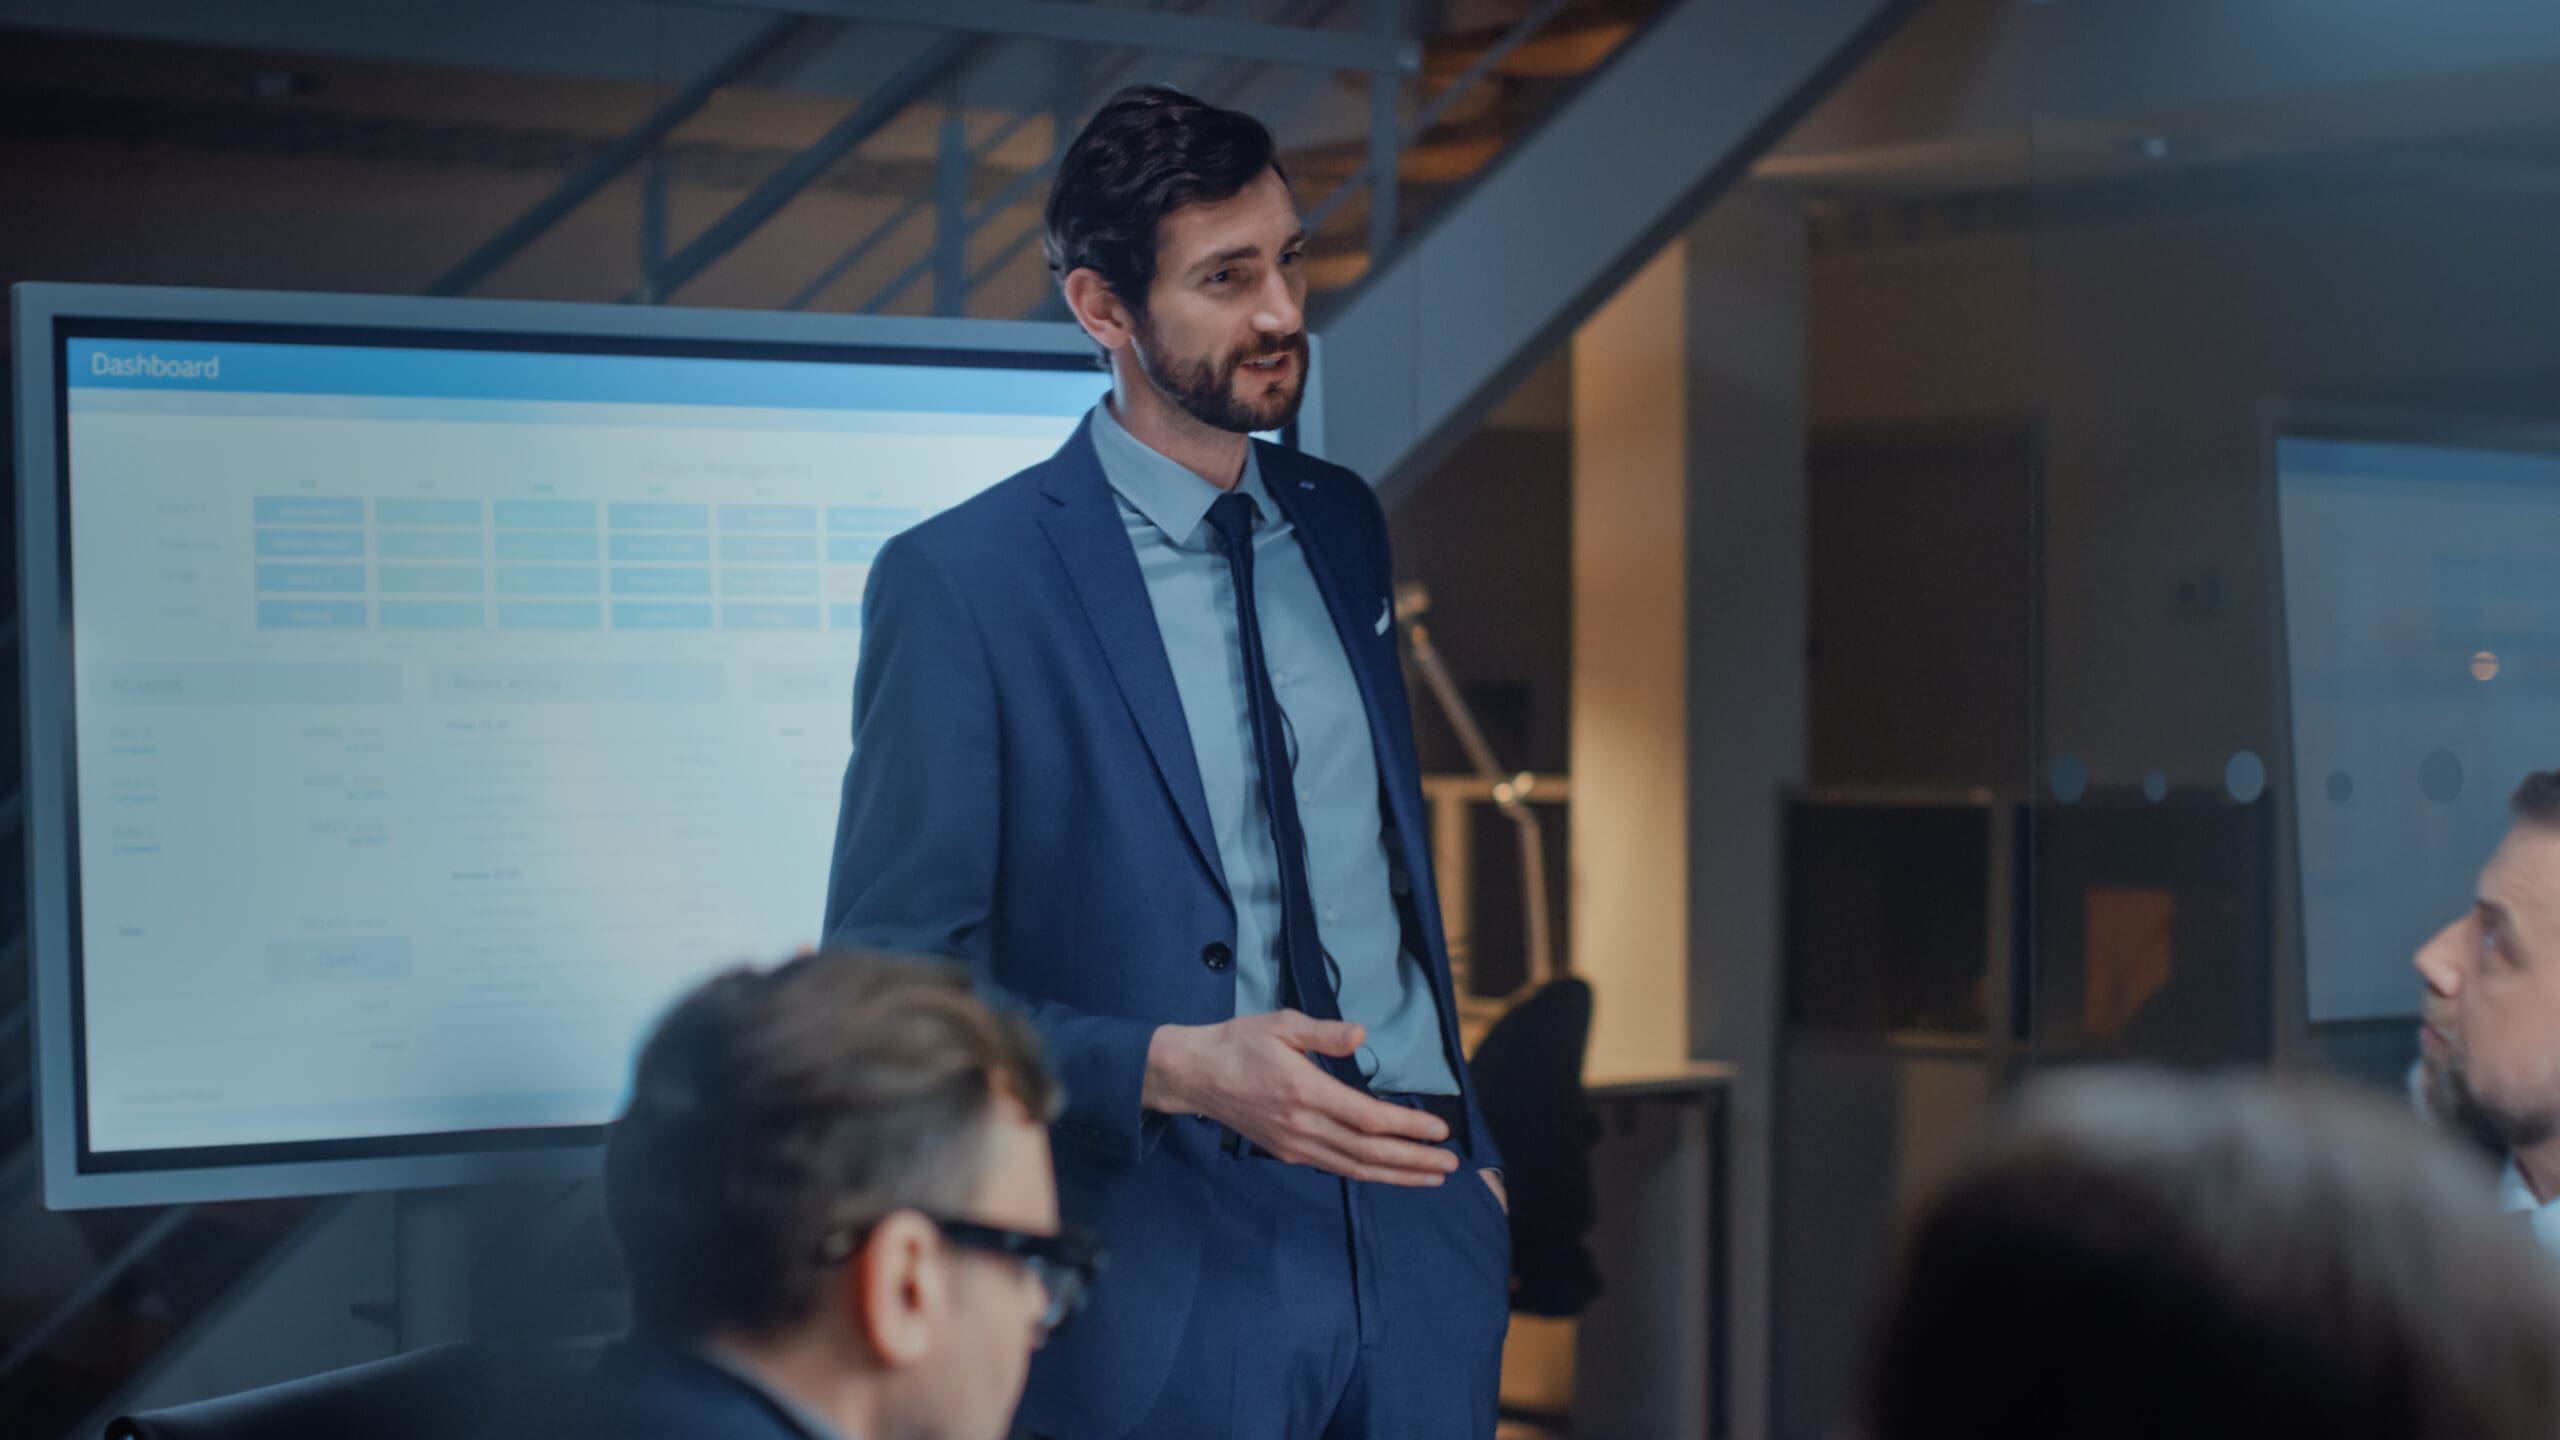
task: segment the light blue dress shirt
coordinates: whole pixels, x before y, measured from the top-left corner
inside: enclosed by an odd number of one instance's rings
[[[1288,723],[1311,891],[1322,945],[1334,962],[1341,1013],[1368,1028],[1358,1062],[1377,1090],[1453,1094],[1458,1088],[1444,1051],[1435,1000],[1421,965],[1404,951],[1390,883],[1378,767],[1357,681],[1291,523],[1274,503],[1250,451],[1237,489],[1253,499],[1261,516],[1255,536],[1255,595],[1272,685]],[[1280,1009],[1282,896],[1271,826],[1258,786],[1231,573],[1205,517],[1219,489],[1129,434],[1104,402],[1093,410],[1092,440],[1135,552],[1183,708],[1237,925],[1236,1008],[1240,1016]]]
[[[2510,1214],[2527,1213],[2533,1238],[2546,1253],[2560,1259],[2560,1200],[2547,1204],[2536,1198],[2514,1161],[2509,1159],[2499,1179],[2499,1201],[2501,1210]]]

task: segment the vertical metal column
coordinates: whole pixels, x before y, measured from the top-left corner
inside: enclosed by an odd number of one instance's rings
[[[967,312],[968,184],[971,160],[959,79],[955,76],[948,88],[937,153],[934,279],[934,314],[959,317]]]
[[[1086,77],[1085,53],[1080,47],[1063,44],[1057,47],[1056,92],[1053,101],[1053,134],[1049,167],[1053,176],[1081,126],[1085,101]]]
[[[655,277],[664,263],[666,252],[667,181],[663,150],[652,150],[644,176],[641,202],[639,243],[641,278],[637,303],[658,304],[662,298],[655,286]]]
[[[1397,203],[1398,199],[1397,163],[1401,147],[1401,123],[1399,113],[1400,77],[1393,71],[1382,69],[1370,73],[1370,134],[1369,173],[1371,177],[1368,236],[1369,263],[1372,271],[1382,266],[1394,247],[1398,231]],[[1370,0],[1372,26],[1379,40],[1391,42],[1399,38],[1403,21],[1402,0]]]

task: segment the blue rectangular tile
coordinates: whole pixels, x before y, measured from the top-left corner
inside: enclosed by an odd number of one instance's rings
[[[256,532],[255,552],[259,557],[362,558],[364,554],[364,533],[360,530],[325,530],[261,529]]]
[[[598,557],[598,538],[592,533],[536,532],[500,532],[496,538],[496,558],[500,560],[575,561],[592,561]]]
[[[817,511],[811,506],[725,504],[719,507],[719,525],[725,531],[750,530],[807,532],[817,529]]]
[[[722,626],[729,629],[766,630],[820,629],[820,606],[813,604],[735,603],[722,606]]]
[[[284,524],[361,526],[363,522],[363,501],[359,498],[280,496],[261,496],[254,500],[255,521],[259,524]]]
[[[720,576],[721,594],[731,596],[816,597],[821,591],[820,572],[813,569],[724,569]]]
[[[257,622],[260,629],[362,629],[366,627],[366,607],[363,601],[274,601],[260,601],[257,608]]]
[[[816,536],[751,536],[723,535],[720,544],[721,560],[728,564],[816,564],[819,559],[819,546]]]
[[[502,500],[494,503],[495,522],[499,527],[555,529],[594,529],[597,523],[598,507],[594,502],[567,500]]]
[[[722,665],[715,662],[486,662],[432,666],[429,675],[430,694],[439,702],[601,703],[612,704],[708,704],[721,702],[725,693]]]
[[[482,522],[482,502],[477,499],[390,497],[375,500],[376,523],[385,526],[479,526]]]
[[[280,593],[363,593],[365,589],[365,569],[362,565],[280,564],[259,564],[257,568],[257,587],[261,592]]]
[[[617,595],[672,596],[695,596],[711,594],[711,570],[698,568],[643,567],[639,568],[617,568],[612,572],[611,591]]]
[[[701,504],[646,502],[614,502],[608,506],[609,526],[618,530],[701,530],[709,528],[709,506]]]
[[[496,625],[501,630],[581,630],[600,629],[602,624],[602,606],[591,601],[500,601],[496,607]]]
[[[708,603],[668,602],[624,602],[613,605],[613,625],[618,630],[708,629],[711,625],[713,607]]]
[[[379,603],[380,621],[384,630],[474,630],[484,628],[487,620],[485,605],[479,601],[444,601],[384,600]]]
[[[393,530],[375,535],[376,556],[385,559],[462,560],[478,561],[483,555],[483,535],[478,530]]]
[[[649,563],[707,563],[711,558],[711,537],[707,534],[617,534],[610,536],[609,555],[612,560]]]
[[[180,706],[233,705],[259,706],[392,705],[403,699],[403,666],[390,662],[182,661],[174,662],[109,662],[88,677],[86,703],[121,706]],[[260,606],[263,613],[272,609],[279,628],[362,628],[365,608],[361,602],[277,601]]]
[[[601,570],[594,566],[502,566],[496,572],[496,590],[501,595],[594,595],[601,590]]]
[[[351,980],[398,980],[407,978],[411,970],[411,942],[405,938],[380,937],[325,940],[273,940],[266,945],[265,977],[272,982]]]
[[[376,588],[380,594],[443,595],[480,594],[486,586],[486,573],[480,566],[385,565],[377,568]]]
[[[879,506],[831,506],[826,508],[826,528],[831,531],[878,531],[894,533],[920,522],[923,518],[923,511],[913,507]]]

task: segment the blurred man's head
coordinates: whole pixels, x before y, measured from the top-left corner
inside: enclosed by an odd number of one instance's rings
[[[2472,907],[2420,949],[2413,961],[2425,984],[2421,1063],[2428,1106],[2440,1117],[2510,1150],[2536,1146],[2560,1133],[2560,771],[2529,776],[2513,798],[2511,829],[2478,878]]]
[[[1297,415],[1308,379],[1303,256],[1306,239],[1270,132],[1257,120],[1158,85],[1125,88],[1103,106],[1062,157],[1045,212],[1046,257],[1077,319],[1106,354],[1121,393],[1209,430],[1241,434],[1282,428]]]
[[[994,1440],[1005,1435],[1032,1353],[1079,1285],[1079,1256],[1062,1252],[1045,1127],[1057,1098],[1028,1026],[979,1002],[957,969],[877,956],[835,952],[718,976],[684,998],[659,1024],[639,1058],[631,1101],[608,1142],[607,1209],[630,1275],[637,1329],[654,1338],[748,1358],[812,1409],[870,1440]]]
[[[2560,1433],[2560,1279],[2520,1229],[2490,1215],[2481,1162],[2385,1098],[2251,1080],[2089,1073],[2049,1081],[2034,1091],[1977,1164],[1939,1192],[1910,1234],[1882,1334],[1868,1410],[1872,1440],[2257,1440],[2277,1434],[2337,1440],[2517,1440]]]

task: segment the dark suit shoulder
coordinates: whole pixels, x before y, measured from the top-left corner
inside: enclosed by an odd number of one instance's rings
[[[1051,469],[1058,463],[1054,456],[1018,472],[901,533],[895,540],[943,558],[966,552],[991,536],[1007,534],[1033,522],[1039,514],[1055,507],[1044,491]]]
[[[1390,568],[1388,531],[1382,506],[1373,490],[1356,471],[1279,446],[1262,445],[1259,454],[1264,482],[1289,507],[1308,543],[1365,568],[1352,573],[1373,573],[1382,578]]]
[[[1297,488],[1299,496],[1316,496],[1326,503],[1377,509],[1375,493],[1361,476],[1347,468],[1294,449],[1257,441],[1257,454],[1267,484],[1287,483]]]
[[[770,1396],[696,1355],[652,1345],[626,1343],[610,1348],[597,1364],[584,1399],[588,1433],[616,1435],[619,1440],[816,1440]]]

